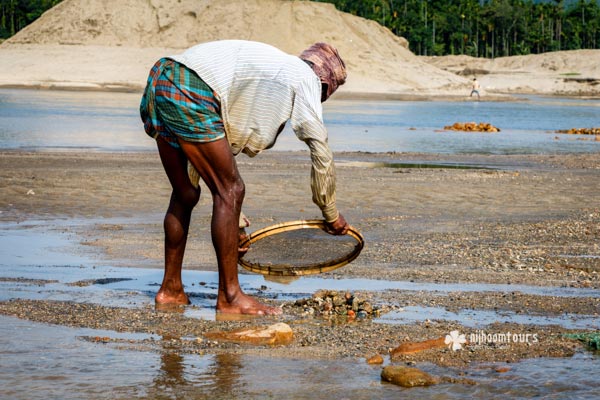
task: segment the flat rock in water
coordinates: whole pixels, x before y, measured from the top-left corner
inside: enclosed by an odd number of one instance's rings
[[[439,379],[417,368],[401,366],[395,366],[386,366],[382,371],[381,376],[382,380],[404,387],[429,386],[439,383]]]
[[[431,349],[442,348],[446,346],[445,337],[439,337],[441,338],[432,339],[424,341],[418,342],[410,342],[404,343],[399,346],[391,351],[391,357],[394,358],[407,354],[411,354]]]
[[[245,328],[232,331],[228,331],[210,332],[205,335],[208,338],[213,340],[230,341],[240,343],[246,343],[256,345],[288,345],[293,339],[293,332],[290,326],[284,323],[277,323],[267,327]]]

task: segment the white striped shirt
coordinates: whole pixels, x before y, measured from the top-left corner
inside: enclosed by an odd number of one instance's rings
[[[252,157],[260,152],[273,146],[276,140],[279,128],[289,120],[297,137],[309,146],[312,161],[311,182],[313,200],[320,208],[325,219],[330,223],[338,218],[335,194],[335,173],[332,153],[328,145],[327,132],[323,122],[322,113],[320,80],[309,66],[298,57],[287,54],[272,46],[262,43],[238,40],[224,40],[196,45],[179,55],[169,57],[183,64],[197,73],[219,96],[222,117],[227,137],[234,155],[242,152]]]

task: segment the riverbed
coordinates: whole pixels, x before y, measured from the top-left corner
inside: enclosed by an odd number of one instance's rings
[[[338,166],[338,203],[345,216],[365,237],[366,247],[356,261],[333,272],[282,283],[240,270],[243,290],[284,309],[283,317],[223,321],[214,311],[217,275],[208,229],[211,204],[205,193],[194,214],[183,279],[193,304],[179,314],[154,310],[153,299],[162,276],[162,216],[168,202],[169,187],[151,140],[142,132],[136,112],[137,96],[130,94],[1,90],[0,95],[0,238],[1,388],[3,398],[217,398],[330,397],[359,399],[408,397],[431,398],[593,398],[600,360],[593,350],[565,335],[599,331],[600,231],[599,143],[592,137],[557,134],[553,130],[597,125],[597,101],[541,98],[511,102],[372,102],[366,106],[347,100],[325,104],[325,118]],[[319,213],[310,201],[308,155],[290,131],[282,133],[282,146],[252,159],[237,158],[247,189],[244,211],[252,221],[251,230],[290,220],[317,218]],[[214,343],[203,336],[207,331],[273,323],[288,322],[296,336],[292,345],[272,348]],[[392,360],[388,351],[404,342],[417,342],[446,335],[455,329],[466,336],[512,332],[532,341],[477,344],[455,351],[445,348]],[[380,307],[381,314],[356,321],[324,315],[299,304],[321,289],[352,293]],[[367,365],[366,358],[380,353],[385,363],[416,366],[436,376],[474,380],[476,384],[446,383],[426,388],[405,389],[380,381],[381,365]],[[466,120],[484,120],[502,128],[499,134],[443,132],[443,125]]]

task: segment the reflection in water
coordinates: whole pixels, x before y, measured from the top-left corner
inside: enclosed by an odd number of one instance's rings
[[[235,396],[238,387],[242,386],[240,381],[243,364],[240,356],[236,354],[223,353],[215,355],[213,359],[214,361],[211,367],[211,374],[214,379],[214,385],[220,394],[228,398],[235,398],[238,396]]]
[[[155,391],[155,393],[171,393],[176,392],[182,388],[189,386],[189,385],[184,376],[185,368],[183,363],[184,359],[183,356],[176,353],[168,351],[166,350],[160,355],[161,363],[160,371],[157,375],[153,382]]]
[[[204,398],[210,393],[221,398],[237,398],[236,392],[239,396],[239,389],[243,386],[241,382],[243,365],[240,354],[217,354],[203,357],[199,359],[192,355],[182,355],[178,349],[175,338],[164,336],[161,343],[162,347],[160,358],[160,367],[147,394],[147,398],[155,399],[166,398]],[[204,365],[196,365],[192,362],[199,362]]]

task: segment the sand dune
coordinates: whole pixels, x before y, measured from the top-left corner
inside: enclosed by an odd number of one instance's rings
[[[599,79],[600,51],[548,53],[540,63],[535,56],[491,60],[482,60],[465,57],[418,58],[408,48],[407,42],[375,22],[338,11],[330,4],[304,1],[266,0],[183,0],[176,2],[165,0],[65,0],[11,38],[0,45],[0,86],[23,86],[109,90],[140,90],[144,85],[148,69],[158,57],[177,53],[188,47],[204,41],[236,38],[266,42],[294,55],[316,41],[328,41],[337,47],[348,65],[349,79],[338,95],[463,95],[467,93],[472,71],[481,76],[484,92],[596,94],[600,91]],[[558,66],[553,72],[547,72],[546,66]]]
[[[492,60],[465,56],[421,57],[424,61],[450,72],[470,78],[476,76],[486,90],[510,93],[533,93],[559,95],[594,96],[600,95],[600,50],[576,50],[545,53],[536,55],[504,57],[497,58]]]

